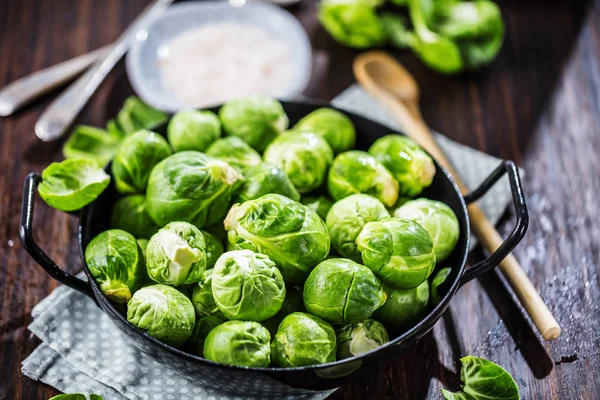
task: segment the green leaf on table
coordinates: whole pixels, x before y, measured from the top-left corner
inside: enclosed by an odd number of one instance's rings
[[[113,157],[117,152],[121,139],[102,129],[90,126],[81,125],[76,126],[68,140],[65,143],[63,147],[63,155],[67,158],[84,158],[94,160],[99,167],[104,167]]]
[[[168,119],[168,115],[144,103],[137,96],[130,96],[125,102],[122,109],[119,112],[116,118],[117,124],[121,131],[128,135],[136,132],[142,129],[153,129],[165,123]]]

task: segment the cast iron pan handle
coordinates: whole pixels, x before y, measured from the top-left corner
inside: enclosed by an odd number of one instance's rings
[[[20,234],[23,245],[26,250],[37,263],[53,278],[61,283],[86,295],[96,301],[91,288],[86,281],[80,279],[62,270],[38,245],[34,239],[32,229],[34,213],[34,204],[36,188],[41,181],[41,176],[31,172],[25,179],[23,194],[22,210],[20,224]]]
[[[517,167],[514,162],[505,160],[501,163],[479,187],[471,193],[465,196],[464,199],[467,205],[477,200],[487,193],[500,178],[507,172],[514,205],[516,212],[516,222],[514,228],[503,243],[494,253],[484,260],[467,269],[461,278],[461,285],[495,268],[514,248],[522,239],[527,229],[529,221],[529,217],[525,200]]]

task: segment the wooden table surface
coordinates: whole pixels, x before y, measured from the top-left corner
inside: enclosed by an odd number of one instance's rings
[[[443,78],[425,69],[409,52],[397,54],[422,85],[422,108],[429,125],[455,140],[503,158],[516,160],[526,171],[524,181],[531,217],[529,232],[515,254],[563,327],[563,335],[553,343],[543,342],[502,278],[495,272],[470,283],[460,290],[448,311],[428,336],[399,360],[378,370],[333,394],[332,399],[355,398],[440,399],[439,387],[458,388],[459,357],[470,354],[485,357],[501,364],[515,377],[524,399],[600,399],[600,322],[598,269],[600,262],[600,159],[596,154],[600,149],[600,4],[569,1],[532,1],[513,0],[500,2],[506,20],[507,38],[501,54],[492,66],[477,74],[455,78]],[[29,171],[41,171],[49,162],[62,159],[59,143],[40,143],[33,133],[34,123],[52,96],[11,117],[0,120],[0,399],[46,399],[57,393],[54,389],[26,378],[20,371],[21,362],[40,343],[27,329],[32,307],[57,286],[29,257],[20,244],[18,227],[23,179]],[[0,0],[0,87],[24,75],[104,45],[114,40],[149,0]],[[314,77],[306,95],[328,101],[353,82],[350,63],[357,53],[334,43],[316,22],[314,1],[306,0],[291,9],[308,30],[314,49]],[[59,264],[72,273],[81,269],[76,243],[77,219],[41,205],[36,212],[39,242]],[[83,112],[81,122],[100,125],[115,114],[125,97],[131,92],[121,64]],[[507,233],[511,225],[509,214],[500,229]],[[483,255],[477,251],[471,256],[471,262],[481,259]]]

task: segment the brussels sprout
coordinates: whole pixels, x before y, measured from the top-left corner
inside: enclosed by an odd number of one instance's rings
[[[220,257],[215,266],[212,278],[212,291],[215,303],[227,318],[232,320],[263,321],[273,316],[280,311],[286,295],[286,291],[282,275],[272,260],[268,256],[247,250],[237,250],[225,253]]]
[[[271,351],[274,365],[278,367],[299,367],[327,363],[335,361],[336,343],[336,338],[334,330],[328,323],[317,317],[306,313],[298,312],[294,312],[284,318],[279,327],[271,345]]]
[[[431,281],[431,300],[433,305],[436,306],[440,303],[442,298],[446,293],[439,293],[439,287],[445,282],[451,271],[451,267],[447,267],[440,270],[436,273]]]
[[[441,202],[427,199],[419,199],[408,201],[394,212],[394,216],[399,218],[408,219],[416,222],[427,230],[433,241],[436,258],[436,262],[441,262],[451,254],[457,243],[459,238],[460,230],[458,219],[450,207]]]
[[[229,209],[231,197],[243,178],[233,167],[226,163],[198,152],[188,151],[174,154],[162,161],[154,167],[150,176],[146,197],[148,212],[154,221],[161,226],[173,221],[184,221],[189,222],[200,228],[214,224],[221,220]]]
[[[202,276],[199,282],[194,286],[191,297],[191,300],[198,317],[215,316],[223,320],[226,319],[225,315],[221,312],[215,302],[213,295],[212,283],[213,269],[210,269],[203,272]]]
[[[172,151],[166,140],[158,134],[150,131],[143,130],[131,135],[124,139],[113,161],[111,169],[117,191],[124,194],[131,193],[140,193],[145,192],[151,170],[156,164],[170,155]]]
[[[326,225],[330,235],[332,244],[335,250],[344,257],[349,258],[357,262],[362,263],[362,259],[356,243],[356,239],[366,223],[380,220],[390,216],[384,205],[377,199],[371,196],[363,194],[354,194],[334,203],[326,218]]]
[[[334,160],[333,164],[329,172],[328,183],[328,189],[331,196],[334,200],[340,200],[350,195],[358,193],[363,193],[368,194],[378,199],[385,205],[389,207],[393,206],[396,202],[398,198],[398,183],[387,169],[368,153],[361,151],[353,150],[339,154]]]
[[[62,211],[74,211],[80,209],[95,200],[106,188],[110,182],[110,176],[92,160],[79,158],[67,159],[59,163],[53,163],[43,170],[42,175],[42,181],[38,186],[38,192],[44,201],[52,207]]]
[[[312,112],[304,117],[294,126],[293,130],[301,132],[312,132],[324,138],[328,143],[336,155],[337,154],[353,148],[356,138],[356,134],[354,126],[351,120],[342,113],[336,110],[329,108],[321,108]]]
[[[226,134],[236,136],[241,138],[257,151],[262,152],[270,142],[288,127],[288,118],[283,109],[282,105],[275,99],[259,95],[255,95],[232,100],[224,104],[219,111],[219,116],[222,122],[224,130]]]
[[[168,115],[144,103],[137,96],[130,96],[125,101],[123,107],[119,112],[116,118],[118,124],[121,131],[128,135],[136,132],[142,129],[153,129],[165,123],[168,119]]]
[[[302,292],[296,288],[286,288],[286,296],[280,311],[272,317],[262,322],[262,325],[268,329],[272,336],[275,335],[280,324],[284,317],[294,312],[304,312],[305,310],[303,302]]]
[[[401,195],[411,197],[419,194],[432,183],[436,170],[432,158],[420,148],[415,142],[408,138],[397,134],[390,134],[379,139],[370,147],[369,153],[389,170],[394,176],[399,184],[399,190]]]
[[[65,143],[63,147],[63,155],[67,158],[84,158],[94,160],[99,167],[104,167],[114,156],[118,150],[121,139],[119,136],[115,136],[104,130],[95,127],[79,125],[75,127],[69,138]]]
[[[300,196],[292,183],[280,167],[269,163],[263,163],[249,168],[244,171],[245,181],[236,194],[235,201],[240,203],[249,200],[256,199],[270,193],[279,194],[287,197],[295,201],[300,201]]]
[[[210,332],[206,338],[204,346],[204,357],[209,360],[225,364],[250,367],[268,367],[270,363],[270,335],[267,329],[263,327],[257,322],[237,321],[228,321],[214,328]]]
[[[325,196],[320,196],[316,197],[312,196],[301,197],[301,203],[319,215],[324,222],[329,211],[333,205],[333,201]]]
[[[146,208],[146,201],[144,195],[130,195],[119,199],[114,205],[111,216],[111,227],[124,230],[137,238],[143,238],[147,239],[157,232],[159,228],[150,217]]]
[[[208,155],[226,162],[240,171],[243,171],[247,168],[260,164],[262,161],[260,154],[241,139],[235,136],[231,136],[219,139],[214,142],[207,148],[206,153]]]
[[[171,222],[150,238],[147,248],[147,268],[149,277],[159,283],[176,286],[198,282],[202,278],[202,274],[205,269],[207,261],[205,240],[199,229],[186,222]]]
[[[330,240],[324,223],[316,213],[299,203],[277,194],[269,194],[257,199],[234,205],[229,212],[225,220],[225,227],[228,232],[228,241],[233,249],[246,249],[267,255],[274,261],[280,270],[287,286],[292,287],[303,283],[309,273],[318,263],[326,258],[330,247]]]
[[[336,332],[337,346],[337,359],[339,360],[356,356],[370,351],[381,346],[389,341],[388,333],[384,326],[379,322],[372,319],[368,319],[360,323],[344,326]]]
[[[374,311],[383,305],[387,299],[383,289],[382,284],[369,269],[348,259],[329,259],[320,263],[310,274],[304,285],[304,304],[308,312],[318,316],[331,323],[338,324],[343,323],[348,324],[360,322],[370,317]]]
[[[206,338],[213,329],[225,321],[215,316],[206,316],[197,319],[192,334],[184,346],[186,350],[193,354],[203,357],[204,351],[203,351]]]
[[[192,334],[195,323],[195,312],[190,300],[176,289],[166,285],[156,284],[139,289],[128,302],[127,318],[128,322],[140,329],[144,330],[149,335],[171,346],[178,347],[184,344]]]
[[[307,193],[317,188],[323,183],[328,169],[333,159],[333,153],[328,143],[321,137],[309,132],[297,132],[291,131],[285,133],[278,137],[269,145],[264,154],[264,160],[273,164],[279,165],[297,189],[299,193]]]
[[[206,247],[207,260],[206,269],[212,269],[218,259],[224,252],[224,248],[222,242],[212,234],[205,231],[201,231],[205,241]]]
[[[102,232],[91,240],[85,249],[85,257],[88,268],[102,292],[113,303],[125,303],[131,298],[133,293],[143,285],[146,275],[142,252],[134,237],[125,231],[117,229],[113,229]]]
[[[176,113],[169,122],[167,130],[168,141],[176,152],[188,150],[194,150],[204,152],[208,146],[220,137],[221,133],[221,125],[217,116],[212,112],[207,110],[203,111],[193,110],[185,110]]]
[[[402,330],[406,330],[410,328],[425,316],[428,310],[429,300],[429,284],[426,279],[421,285],[411,289],[397,289],[386,285],[384,289],[387,295],[387,300],[385,304],[374,313],[374,318],[381,322],[389,329]]]
[[[374,272],[376,276],[386,283],[398,288],[413,288],[418,286],[431,275],[436,263],[435,253],[432,240],[427,231],[418,224],[409,220],[391,217],[374,222],[367,223],[357,238],[356,242],[364,264]]]

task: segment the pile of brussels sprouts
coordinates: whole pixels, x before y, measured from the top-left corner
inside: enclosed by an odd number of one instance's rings
[[[187,110],[177,113],[168,123],[167,138],[146,129],[125,136],[112,161],[112,180],[121,196],[112,209],[111,228],[91,239],[85,251],[86,264],[103,293],[116,307],[126,313],[129,322],[156,339],[218,363],[249,367],[296,367],[326,363],[371,351],[389,341],[389,332],[396,335],[410,328],[427,314],[431,304],[439,301],[438,287],[451,270],[443,269],[432,277],[436,265],[453,251],[459,236],[459,224],[452,210],[445,204],[422,198],[411,201],[430,185],[436,172],[432,159],[410,139],[394,133],[378,139],[368,151],[352,150],[356,135],[352,120],[334,109],[322,108],[312,112],[288,130],[288,119],[279,101],[259,96],[232,100],[221,107],[219,112]]]

